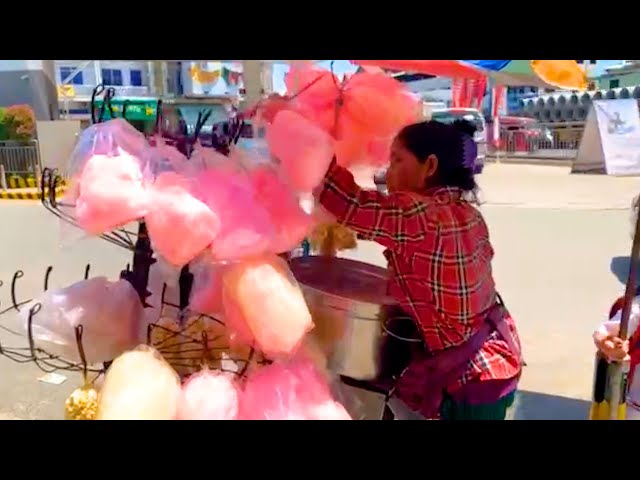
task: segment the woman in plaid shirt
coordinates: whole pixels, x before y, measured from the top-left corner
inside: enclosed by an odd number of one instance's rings
[[[320,204],[364,239],[378,242],[387,248],[385,252],[391,274],[389,292],[403,310],[415,320],[424,341],[424,351],[416,354],[397,382],[394,394],[406,408],[424,418],[461,419],[505,419],[507,408],[512,404],[521,370],[520,344],[513,320],[501,303],[495,288],[491,265],[493,252],[487,227],[481,214],[473,205],[476,188],[472,167],[477,151],[473,137],[474,126],[462,120],[451,125],[430,121],[407,126],[398,135],[393,144],[387,177],[388,195],[359,188],[349,171],[333,163],[317,195]]]

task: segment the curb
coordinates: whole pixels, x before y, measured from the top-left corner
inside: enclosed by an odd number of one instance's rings
[[[41,201],[41,192],[38,190],[29,191],[25,192],[14,192],[10,190],[5,191],[0,191],[0,200],[34,200]],[[60,197],[65,193],[66,187],[60,187],[56,189],[56,198]]]
[[[494,156],[486,156],[486,163],[495,164],[518,164],[522,165],[545,166],[567,167],[571,167],[573,163],[573,159],[558,159],[525,157],[521,158],[515,157],[500,158],[499,160]]]

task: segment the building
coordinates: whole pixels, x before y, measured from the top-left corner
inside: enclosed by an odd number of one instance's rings
[[[640,84],[640,60],[624,60],[621,64],[612,66],[608,68],[596,79],[597,89],[602,90],[610,90],[625,87],[633,89]]]
[[[56,83],[54,61],[48,60],[0,60],[0,106],[7,106],[15,104],[27,104],[31,106],[38,120],[49,120],[58,118],[58,108],[56,98]]]

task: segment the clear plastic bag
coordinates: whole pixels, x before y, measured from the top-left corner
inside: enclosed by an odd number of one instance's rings
[[[279,358],[288,356],[294,353],[300,345],[306,333],[314,327],[311,316],[300,288],[284,260],[274,255],[264,255],[242,261],[227,268],[223,275],[223,298],[225,309],[225,315],[229,315],[228,305],[232,305],[245,322],[258,348],[271,358]]]
[[[207,168],[195,176],[193,194],[210,208],[219,217],[221,228],[211,246],[213,257],[218,261],[232,261],[266,252],[272,244],[275,232],[269,213],[256,197],[249,178],[243,166],[237,161],[221,155],[196,156],[197,163],[203,162]]]
[[[37,303],[41,303],[41,309],[33,316],[32,323],[33,338],[36,346],[50,353],[75,362],[81,361],[75,336],[75,326],[83,325],[82,342],[87,362],[91,365],[112,360],[124,352],[146,341],[146,326],[143,321],[143,308],[136,292],[128,282],[123,280],[112,282],[104,277],[95,277],[74,284],[62,289],[49,291],[23,308],[21,314],[25,331],[28,327],[29,309]]]
[[[292,187],[286,182],[277,165],[256,152],[249,151],[242,154],[240,160],[247,168],[250,183],[258,201],[269,213],[274,230],[273,244],[269,247],[269,252],[278,254],[290,251],[297,247],[312,229],[315,219],[303,209],[299,199]]]
[[[342,405],[334,399],[327,381],[317,370],[311,361],[296,359],[288,362],[276,362],[257,371],[249,376],[240,397],[240,418],[247,420],[351,420],[350,416]]]
[[[194,280],[191,292],[190,307],[192,311],[216,317],[224,311],[223,307],[222,288],[222,276],[225,266],[227,265],[213,262],[208,256],[190,265],[190,271],[194,276]]]
[[[92,125],[82,132],[72,153],[69,163],[69,167],[66,173],[68,178],[74,178],[80,175],[89,159],[94,155],[119,156],[121,152],[125,152],[139,160],[141,171],[145,170],[150,157],[150,147],[145,137],[124,119],[118,118],[109,121]]]
[[[164,172],[159,174],[149,189],[150,195],[150,205],[145,219],[151,241],[156,252],[173,265],[178,266],[186,265],[210,246],[220,231],[221,223],[217,215],[204,203],[196,198],[191,192],[191,184],[188,179],[178,173],[170,172]]]

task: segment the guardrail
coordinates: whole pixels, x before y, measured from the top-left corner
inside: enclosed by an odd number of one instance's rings
[[[487,152],[489,156],[506,156],[512,158],[535,158],[572,161],[576,158],[583,131],[583,128],[569,127],[551,130],[535,135],[522,130],[501,130],[501,145],[498,150],[492,145]]]
[[[32,188],[37,187],[37,179],[42,169],[41,161],[37,142],[34,141],[27,144],[21,144],[17,142],[0,142],[0,187],[4,190],[11,188]]]

